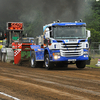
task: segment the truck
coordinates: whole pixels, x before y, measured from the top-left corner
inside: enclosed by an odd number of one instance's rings
[[[6,34],[7,38],[3,40],[3,44],[4,44],[2,49],[1,50],[1,58],[2,62],[13,62],[15,64],[22,64],[20,63],[24,60],[29,60],[30,58],[30,45],[32,45],[32,43],[29,43],[35,38],[29,37],[31,38],[27,37],[23,37],[23,33],[24,27],[23,22],[7,22],[7,30]]]
[[[42,67],[44,63],[44,65],[47,70],[51,69],[55,67],[68,67],[68,64],[76,64],[77,68],[81,69],[86,67],[86,62],[89,58],[89,47],[88,38],[89,38],[91,33],[90,32],[89,30],[86,30],[86,23],[81,21],[69,22],[64,22],[56,21],[52,23],[48,24],[47,23],[44,27],[43,25],[43,35],[39,36],[34,39],[36,45],[31,45],[31,53],[30,51],[31,59],[31,67],[35,68],[36,67]]]

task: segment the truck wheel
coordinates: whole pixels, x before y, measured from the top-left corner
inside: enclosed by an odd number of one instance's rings
[[[85,68],[86,64],[86,61],[77,61],[76,64],[77,68],[81,69]]]
[[[39,62],[38,60],[38,62],[36,61],[35,52],[32,52],[31,57],[31,66],[32,68],[36,68],[41,67],[42,69],[43,66],[43,62]]]
[[[46,54],[45,57],[45,67],[48,71],[49,70],[53,68],[53,63],[51,61],[50,63],[49,54]]]
[[[37,66],[36,67],[37,64],[35,56],[35,52],[32,52],[31,57],[31,66],[32,68],[36,68]]]
[[[4,54],[4,62],[7,62],[7,54]]]
[[[4,53],[2,53],[2,57],[1,58],[2,62],[5,62]]]

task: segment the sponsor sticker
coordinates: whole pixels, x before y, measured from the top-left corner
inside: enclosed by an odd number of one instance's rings
[[[65,40],[65,42],[68,42],[68,40]]]

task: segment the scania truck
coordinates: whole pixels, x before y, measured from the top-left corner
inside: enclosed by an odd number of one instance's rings
[[[44,26],[43,27],[43,35],[36,37],[34,41],[35,41],[36,45],[31,45],[31,67],[42,67],[44,62],[44,64],[46,69],[51,69],[56,66],[58,67],[68,66],[68,64],[76,64],[77,68],[85,68],[86,64],[86,62],[89,58],[89,50],[88,52],[89,46],[88,39],[90,36],[90,31],[88,30],[86,30],[86,23],[80,21],[70,22],[62,22],[58,21],[56,22],[52,22],[54,23],[47,24]]]

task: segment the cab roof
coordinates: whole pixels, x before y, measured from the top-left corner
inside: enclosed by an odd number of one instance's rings
[[[52,26],[86,26],[86,23],[79,22],[75,23],[77,22],[64,22],[60,23],[53,23]]]

